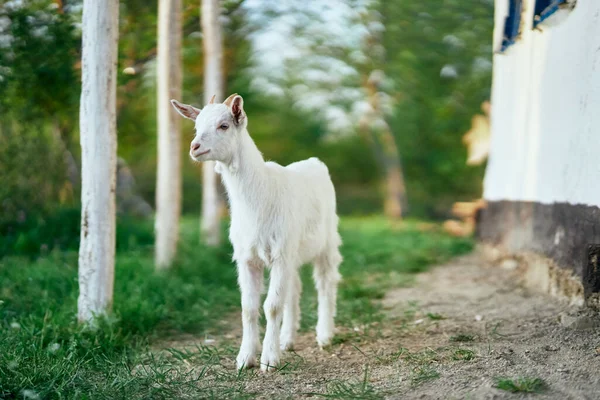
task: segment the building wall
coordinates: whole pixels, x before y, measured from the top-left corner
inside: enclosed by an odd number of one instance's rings
[[[539,25],[539,29],[532,29],[535,0],[523,0],[521,37],[503,52],[494,54],[494,67],[491,121],[492,131],[491,146],[484,184],[484,197],[488,202],[488,209],[483,211],[479,228],[480,237],[486,242],[502,246],[510,251],[532,251],[549,257],[561,267],[573,271],[582,281],[587,294],[600,290],[595,272],[588,269],[588,244],[600,243],[600,123],[600,0],[578,0],[574,10],[562,10]],[[496,49],[500,48],[505,18],[508,12],[508,0],[496,0],[494,43]]]

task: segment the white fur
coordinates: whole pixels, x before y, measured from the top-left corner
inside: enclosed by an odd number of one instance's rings
[[[260,348],[258,320],[263,282],[263,267],[270,268],[270,283],[264,306],[267,325],[262,348],[261,369],[267,371],[278,365],[280,360],[280,350],[288,350],[293,347],[300,320],[299,302],[301,286],[298,270],[305,263],[313,263],[315,284],[318,291],[318,321],[316,329],[318,345],[327,346],[333,337],[337,287],[340,278],[338,267],[342,260],[338,248],[341,244],[338,228],[335,191],[326,165],[316,158],[296,162],[285,167],[273,162],[265,162],[247,130],[247,119],[243,109],[243,99],[236,95],[229,104],[209,104],[195,118],[197,134],[191,145],[200,144],[200,150],[191,150],[191,157],[197,161],[215,160],[229,197],[231,212],[230,239],[234,249],[233,258],[237,264],[242,307],[243,337],[237,361],[238,368],[254,366]],[[199,110],[184,108],[189,106],[173,103],[180,113],[193,119]],[[218,128],[224,123],[229,126],[226,130]],[[208,154],[197,156],[208,150]]]

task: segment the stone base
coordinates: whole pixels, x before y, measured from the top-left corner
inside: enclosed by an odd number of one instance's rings
[[[512,253],[500,247],[487,244],[480,244],[477,249],[483,256],[485,260],[506,269],[516,269],[523,285],[531,290],[551,295],[571,305],[582,306],[586,305],[595,307],[599,304],[597,296],[589,296],[586,301],[584,294],[584,288],[580,278],[570,270],[561,268],[554,263],[551,259],[532,252],[524,252]]]
[[[600,207],[566,203],[545,204],[534,202],[510,201],[488,201],[479,214],[477,220],[476,235],[479,241],[492,247],[492,251],[505,257],[517,257],[526,267],[523,277],[524,281],[548,293],[569,299],[575,303],[584,303],[591,306],[600,305]]]

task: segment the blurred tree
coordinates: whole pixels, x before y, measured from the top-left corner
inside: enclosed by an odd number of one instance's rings
[[[71,12],[62,12],[52,0],[33,0],[26,2],[0,2],[0,142],[0,168],[3,172],[3,183],[0,192],[0,220],[11,225],[8,229],[13,229],[28,219],[43,218],[53,211],[58,204],[71,204],[75,201],[79,182],[79,173],[73,152],[76,135],[76,125],[78,85],[73,83],[79,80],[76,66],[79,50],[75,21]]]
[[[251,73],[256,74],[253,84],[275,96],[287,96],[292,98],[296,107],[315,114],[326,121],[328,129],[327,136],[340,137],[360,133],[373,149],[383,174],[384,212],[389,218],[401,218],[403,206],[406,201],[406,191],[396,140],[387,121],[391,98],[387,93],[391,88],[381,69],[385,63],[385,50],[381,43],[383,27],[376,9],[378,2],[365,0],[335,0],[298,4],[288,2],[259,4],[255,2],[251,7],[258,33],[254,39],[256,60]],[[275,19],[269,25],[265,19]]]
[[[365,80],[365,87],[367,92],[370,109],[364,114],[359,123],[361,130],[373,148],[380,165],[385,173],[385,183],[384,212],[387,217],[395,219],[401,219],[404,208],[402,204],[406,204],[406,191],[399,153],[395,138],[388,123],[385,119],[385,114],[381,104],[380,87],[382,83],[382,70],[373,70]]]
[[[220,23],[219,18],[221,11],[219,0],[201,0],[201,13],[205,69],[204,74],[204,104],[208,104],[212,99],[221,103],[224,99],[223,56],[223,48]],[[214,162],[203,162],[203,182],[201,227],[202,237],[205,243],[212,246],[218,245],[220,241],[220,210],[219,197],[217,189],[218,185]]]
[[[157,268],[165,268],[171,265],[176,253],[179,231],[179,219],[181,211],[181,157],[180,118],[170,104],[170,99],[181,99],[182,74],[181,53],[182,31],[181,16],[181,0],[159,0],[157,72],[157,104],[158,140],[156,205],[155,228],[156,241],[155,246],[155,261]]]
[[[116,155],[117,145],[116,122],[116,73],[118,42],[118,0],[109,0],[101,2],[93,0],[84,0],[83,6],[82,69],[82,81],[80,115],[80,123],[82,158],[82,196],[81,239],[79,253],[79,276],[78,321],[89,322],[96,316],[105,314],[111,309],[113,293],[116,215],[115,193],[116,187]]]
[[[427,0],[416,2],[380,0],[378,8],[385,26],[383,41],[387,56],[384,68],[385,74],[394,80],[396,101],[390,124],[403,152],[403,161],[412,210],[415,214],[446,218],[453,203],[462,198],[476,198],[480,196],[484,166],[470,167],[465,164],[466,150],[462,144],[462,135],[469,128],[472,115],[477,112],[482,102],[490,98],[492,55],[493,0]]]
[[[315,155],[328,163],[342,213],[379,213],[386,193],[380,186],[384,175],[381,153],[366,150],[373,135],[361,134],[359,121],[377,100],[384,118],[375,119],[388,125],[401,155],[411,215],[444,218],[455,201],[479,196],[484,166],[468,168],[463,161],[467,155],[460,138],[483,101],[488,99],[491,79],[491,37],[493,6],[490,0],[425,0],[418,2],[383,0],[319,0],[298,3],[287,0],[222,0],[220,17],[223,39],[223,74],[228,90],[244,96],[250,131],[266,158],[285,164]],[[81,0],[32,0],[0,2],[0,169],[4,172],[0,198],[3,216],[16,221],[38,214],[51,214],[77,196],[77,188],[66,185],[65,157],[57,133],[75,160],[79,160],[77,112],[81,17]],[[155,204],[157,180],[157,124],[157,3],[143,0],[120,0],[119,5],[120,27],[117,107],[119,154],[129,165],[139,191],[147,202]],[[200,105],[205,91],[201,25],[198,16],[198,0],[182,0],[182,20],[183,102]],[[182,146],[183,213],[197,213],[202,194],[202,168],[188,161],[187,146]],[[369,96],[367,79],[373,71],[384,71],[376,96]],[[186,142],[193,135],[191,123],[182,123]],[[365,38],[378,32],[376,43],[367,46]],[[42,153],[34,151],[37,146],[48,150]],[[393,146],[381,145],[381,149],[394,150]]]
[[[247,5],[250,15],[249,20],[256,30],[252,37],[254,64],[250,71],[253,76],[252,86],[275,97],[291,97],[296,108],[307,110],[326,121],[329,136],[351,135],[357,131],[358,119],[382,112],[383,118],[372,119],[378,129],[369,136],[381,144],[377,159],[388,159],[387,165],[400,165],[395,154],[401,148],[406,188],[411,200],[411,212],[417,215],[441,217],[449,213],[451,205],[457,196],[474,196],[480,191],[482,168],[468,170],[464,164],[465,150],[461,145],[460,134],[465,131],[471,116],[481,102],[488,97],[491,80],[491,36],[493,21],[493,1],[487,0],[427,0],[419,2],[401,2],[390,0],[334,0],[305,3],[281,2],[262,2],[249,0]],[[380,68],[385,76],[374,97],[374,88],[368,86],[368,77]],[[396,188],[391,188],[387,193],[401,193],[400,179],[394,179]],[[373,98],[382,106],[380,111],[372,110]],[[386,124],[394,135],[386,135]],[[397,213],[399,206],[387,207]]]
[[[237,92],[244,95],[246,110],[249,116],[251,133],[266,157],[285,164],[318,154],[328,164],[340,196],[340,209],[345,213],[353,212],[372,213],[380,209],[381,197],[376,187],[380,176],[372,154],[363,151],[365,144],[350,134],[333,142],[319,140],[329,135],[322,116],[302,108],[290,97],[284,100],[270,97],[267,93],[250,83],[258,77],[248,72],[253,51],[252,40],[256,32],[249,19],[253,18],[244,3],[252,0],[222,0],[220,20],[223,38],[223,73],[229,93]],[[118,100],[119,155],[127,160],[134,174],[139,192],[150,202],[156,196],[155,155],[147,149],[155,147],[156,116],[155,111],[156,53],[156,3],[133,0],[126,0],[121,3],[120,47],[119,58],[125,73],[119,75]],[[183,39],[182,48],[184,68],[182,100],[188,104],[203,105],[204,85],[204,58],[202,52],[203,42],[197,0],[183,0]],[[197,184],[202,178],[201,165],[189,162],[187,146],[182,146],[183,213],[196,213],[201,199],[203,185]],[[184,141],[193,138],[192,122],[182,122]]]
[[[0,115],[5,115],[10,111],[20,111],[31,119],[55,119],[62,127],[71,128],[75,125],[72,120],[73,111],[77,109],[77,86],[72,84],[79,79],[75,68],[79,53],[78,38],[75,31],[73,16],[69,13],[60,12],[55,2],[47,0],[35,0],[25,3],[9,2],[0,6],[0,92]]]
[[[366,30],[361,50],[365,57],[356,57],[354,62],[361,73],[368,104],[359,121],[360,129],[372,147],[379,162],[380,167],[384,172],[384,212],[387,217],[395,219],[401,218],[407,203],[405,183],[396,139],[387,120],[393,107],[389,91],[393,90],[393,83],[385,75],[384,68],[386,55],[386,51],[382,43],[382,35],[385,29],[381,21],[381,15],[376,9],[379,4],[375,0],[361,17]]]

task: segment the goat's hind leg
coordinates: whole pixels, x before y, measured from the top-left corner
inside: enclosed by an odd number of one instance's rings
[[[329,345],[334,334],[334,320],[336,312],[337,285],[341,278],[338,269],[341,262],[342,258],[337,248],[333,248],[328,250],[314,261],[314,267],[313,276],[318,294],[318,320],[316,328],[317,342],[321,348]]]
[[[280,346],[281,350],[286,351],[293,349],[296,336],[300,323],[300,303],[301,285],[302,285],[298,269],[291,271],[292,275],[288,284],[288,291],[285,300],[283,314],[283,318],[280,336]]]

